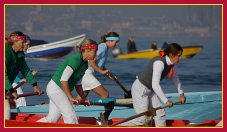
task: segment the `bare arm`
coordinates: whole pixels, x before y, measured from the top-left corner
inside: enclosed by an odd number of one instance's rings
[[[106,69],[107,70],[104,70],[99,67],[98,66],[96,63],[96,59],[92,60],[89,60],[89,65],[96,71],[102,74],[105,74],[106,73],[110,71]]]
[[[84,92],[82,88],[82,85],[76,85],[76,87],[75,88],[80,98],[80,99],[78,100],[83,101],[86,99],[86,94],[85,96]]]
[[[69,99],[69,100],[74,102],[75,99],[74,99],[72,94],[69,88],[69,86],[68,81],[61,81],[62,88],[66,95]]]
[[[75,87],[78,94],[77,100],[78,98],[79,102],[84,102],[84,105],[89,105],[87,106],[91,105],[91,102],[90,101],[86,99],[86,97],[85,93],[82,88],[82,85],[76,85],[76,87]]]

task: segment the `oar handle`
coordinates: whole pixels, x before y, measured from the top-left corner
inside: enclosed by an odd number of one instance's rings
[[[27,82],[23,81],[21,82],[16,86],[12,89],[14,89],[15,92],[16,90],[16,89],[20,87]],[[31,71],[33,76],[35,76],[38,72],[36,70],[32,70],[34,71]]]
[[[133,105],[132,104],[128,104],[124,103],[126,104],[121,103],[117,103],[111,102],[113,103],[109,102],[111,103],[102,103],[89,101],[92,103],[89,105],[100,106],[109,106],[107,105],[111,106],[110,105],[122,107],[128,107],[133,108]],[[78,104],[81,105],[88,105],[86,102],[82,101]]]
[[[12,89],[14,89],[15,92],[16,90],[16,89],[20,87],[24,84],[25,84],[25,81],[21,82],[16,86]]]
[[[155,108],[155,110],[162,109],[169,107],[168,105],[163,105],[165,106],[162,106]],[[179,100],[173,103],[173,105],[175,105],[181,103],[181,101]]]
[[[37,95],[40,93],[36,92],[29,92],[31,93],[26,93],[18,95],[18,98],[15,99],[17,99],[21,97],[25,97]],[[41,91],[41,95],[44,94],[44,91]]]
[[[162,109],[169,107],[168,105],[164,105],[166,106],[161,106],[156,108],[152,108],[147,111],[143,112],[133,116],[127,118],[115,123],[109,126],[115,126],[122,123],[132,120],[141,116],[146,115],[150,113],[156,112],[157,110]],[[181,102],[182,101],[176,101],[178,102],[174,102],[174,104],[177,104]]]

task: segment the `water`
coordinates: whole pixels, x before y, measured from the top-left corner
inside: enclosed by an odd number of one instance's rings
[[[158,43],[158,47],[161,47],[164,41],[171,42],[176,42],[182,45],[187,45],[200,44],[204,46],[203,50],[191,59],[183,60],[176,66],[178,74],[182,83],[182,87],[185,92],[192,92],[215,91],[222,91],[222,45],[221,38],[175,38],[171,37],[167,38],[148,38],[138,37],[136,39],[137,49],[145,49],[150,48],[151,41],[156,40]],[[120,60],[112,57],[110,52],[108,60],[106,67],[111,70],[112,73],[116,75],[122,84],[129,90],[135,78],[145,67],[149,60],[147,59],[126,59]],[[36,78],[41,89],[45,90],[47,84],[51,78],[60,63],[62,63],[65,57],[57,59],[52,60],[38,59],[27,59],[27,62],[31,69],[38,70],[38,74]],[[98,77],[100,81],[109,92],[111,97],[123,98],[123,92],[118,85],[104,76],[100,75]],[[48,98],[46,94],[42,96],[27,97],[27,105],[35,104],[48,103]],[[166,79],[161,82],[161,85],[165,93],[173,93],[177,92],[175,87],[171,80]],[[119,47],[126,53],[127,38],[123,38],[120,43]],[[23,86],[24,92],[30,92],[34,89],[30,84],[26,84]],[[100,98],[92,92],[90,92],[88,98]],[[73,93],[76,97],[76,93],[74,90]],[[51,41],[59,40],[55,38]],[[70,53],[73,54],[74,52]]]

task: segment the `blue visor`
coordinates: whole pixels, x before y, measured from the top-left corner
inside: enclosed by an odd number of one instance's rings
[[[121,39],[118,37],[107,37],[105,38],[107,41],[110,40],[115,41],[119,41]]]

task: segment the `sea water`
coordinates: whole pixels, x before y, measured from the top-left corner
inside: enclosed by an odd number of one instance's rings
[[[138,50],[149,49],[152,41],[157,41],[159,48],[165,41],[169,43],[174,42],[181,44],[182,46],[189,45],[203,45],[204,47],[201,52],[200,52],[191,59],[186,59],[182,60],[176,67],[177,72],[181,81],[183,90],[187,92],[219,91],[223,90],[222,89],[222,43],[221,38],[205,38],[201,37],[195,38],[190,37],[188,38],[177,37],[155,38],[149,38],[137,37],[136,40],[136,45]],[[109,55],[107,63],[106,68],[110,70],[129,91],[132,84],[136,78],[137,75],[142,72],[144,68],[148,63],[149,59],[117,59],[113,57],[109,49]],[[64,57],[56,59],[26,59],[27,63],[30,68],[38,71],[36,78],[40,88],[46,92],[46,87],[48,83],[53,75],[59,64],[63,62],[65,58],[76,52],[73,51],[68,55]],[[98,75],[98,79],[109,92],[111,97],[119,98],[123,98],[124,93],[116,83],[108,79],[102,75]],[[33,105],[35,104],[48,103],[48,98],[46,93],[44,95],[40,96],[27,97],[26,100],[28,105]],[[177,91],[172,81],[167,78],[160,83],[162,88],[165,93],[176,93]],[[123,38],[120,42],[118,46],[124,52],[128,52],[126,51],[127,43],[127,38]],[[29,84],[24,84],[23,87],[24,92],[33,92],[33,87]],[[100,97],[91,92],[90,91],[88,99],[97,99]],[[77,96],[76,91],[73,91],[74,96]],[[53,41],[57,41],[57,38],[51,40]]]

